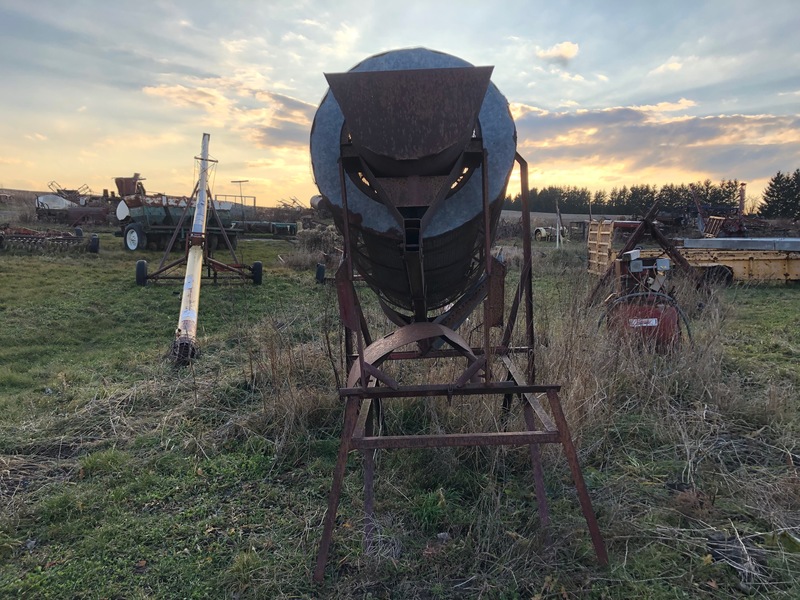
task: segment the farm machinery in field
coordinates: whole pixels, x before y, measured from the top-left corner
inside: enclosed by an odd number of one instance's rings
[[[540,451],[541,444],[554,443],[563,449],[598,562],[607,564],[608,558],[559,397],[559,385],[535,383],[531,241],[527,162],[516,152],[516,128],[506,99],[490,80],[493,67],[476,67],[457,57],[420,47],[373,55],[345,73],[325,74],[330,88],[317,110],[311,130],[311,160],[315,180],[344,239],[344,256],[335,277],[347,368],[346,382],[338,391],[345,418],[313,578],[323,581],[350,451],[363,454],[365,547],[369,550],[376,532],[374,488],[377,450],[381,449],[501,446],[525,446],[530,455],[540,525],[546,530],[550,519]],[[510,411],[517,406],[522,414],[517,427],[479,431],[385,434],[386,406],[403,398],[429,403],[437,397],[461,403],[469,410]],[[505,266],[492,252],[507,185],[516,162],[520,169],[524,261],[515,293],[506,315]],[[382,312],[396,328],[383,337],[376,337],[359,298],[367,289],[376,295]],[[434,373],[425,368],[429,359],[452,361],[452,371]],[[418,364],[420,378],[391,367],[401,360]],[[471,318],[479,324],[479,331],[466,325]]]
[[[83,249],[90,253],[99,253],[100,239],[96,233],[88,237],[84,235],[81,228],[77,228],[72,232],[49,230],[42,231],[23,227],[12,227],[3,224],[0,228],[0,250],[13,249],[33,250],[37,249],[46,250],[58,250]]]
[[[185,246],[191,231],[191,225],[195,208],[192,200],[198,192],[197,188],[190,197],[147,193],[142,182],[144,180],[138,172],[131,177],[116,177],[115,181],[120,197],[120,201],[116,209],[116,216],[120,225],[120,230],[116,235],[122,236],[124,249],[128,251],[143,250],[150,247],[163,251],[168,245],[178,243],[179,247]],[[242,228],[236,224],[235,219],[240,218],[242,207],[231,202],[212,202],[209,195],[209,202],[216,214],[214,221],[208,223],[206,234],[206,244],[212,251],[224,245],[227,239],[235,250]]]
[[[239,262],[234,249],[234,240],[229,238],[219,210],[212,199],[209,187],[209,174],[217,162],[209,157],[210,134],[203,133],[200,156],[196,157],[199,167],[199,179],[191,197],[182,199],[183,207],[171,228],[171,234],[159,233],[165,241],[164,253],[157,269],[149,274],[147,260],[137,260],[135,276],[137,286],[145,286],[148,281],[171,280],[183,280],[182,301],[175,336],[170,353],[176,364],[185,366],[199,356],[197,329],[201,284],[203,279],[250,281],[256,286],[262,283],[262,264],[259,260],[249,266]],[[138,222],[128,223],[125,232],[125,248],[130,250],[146,247],[146,234],[136,226]],[[233,259],[232,263],[225,263],[212,257],[218,243],[224,244]],[[186,254],[176,260],[169,261],[169,255],[175,243],[182,235]],[[156,210],[158,203],[149,201],[138,205],[146,216],[148,208]],[[168,204],[165,196],[161,211],[169,216]],[[144,193],[144,189],[137,186],[137,192]],[[216,228],[209,227],[209,222],[216,223]],[[130,209],[133,205],[120,203]]]
[[[107,225],[112,214],[114,198],[108,194],[106,189],[102,195],[93,194],[88,186],[84,185],[77,189],[66,189],[55,181],[51,181],[48,185],[52,193],[37,196],[35,202],[37,220],[41,222],[62,223],[74,227],[90,225]]]

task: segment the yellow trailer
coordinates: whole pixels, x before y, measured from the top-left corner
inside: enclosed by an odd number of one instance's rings
[[[677,247],[678,250],[692,266],[703,271],[713,278],[730,281],[800,281],[800,252],[757,250],[725,250]],[[642,256],[660,256],[664,254],[661,249],[642,250]]]
[[[700,270],[707,276],[718,280],[737,281],[800,281],[800,238],[703,238],[677,240],[674,247],[692,266]],[[615,229],[631,229],[631,221],[599,221],[590,223],[587,244],[589,273],[602,277],[617,254],[612,248]],[[659,257],[666,254],[663,248],[648,249],[641,250],[641,258]]]

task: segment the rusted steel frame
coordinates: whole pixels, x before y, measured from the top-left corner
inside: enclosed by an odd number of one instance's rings
[[[504,428],[510,415],[511,410],[513,402],[514,393],[509,391],[504,394],[503,401],[501,407],[503,421],[502,422]],[[506,383],[513,382],[512,376],[509,371],[506,376]]]
[[[442,358],[463,357],[462,353],[447,349],[432,351],[424,354],[417,350],[403,351],[396,351],[389,354],[386,359],[394,361],[401,360],[431,359],[436,358]],[[524,354],[528,352],[528,346],[516,346],[509,348],[501,346],[493,346],[492,350],[493,354]],[[479,347],[471,347],[471,351],[477,356],[482,356],[483,349]],[[352,353],[346,358],[355,359],[357,355]]]
[[[521,385],[514,382],[507,381],[505,382],[477,383],[467,383],[460,387],[456,387],[452,384],[429,384],[405,386],[400,386],[396,389],[375,387],[364,390],[359,387],[340,388],[339,393],[342,397],[392,398],[417,397],[468,396],[479,395],[516,393],[529,394],[540,394],[552,391],[556,392],[560,389],[560,385],[541,385],[535,384]],[[542,412],[551,426],[552,423],[546,412]]]
[[[352,262],[352,254],[350,245],[349,213],[347,209],[347,199],[342,162],[340,159],[339,170],[344,208],[344,216],[343,233],[345,238],[344,251],[344,260],[336,272],[335,279],[341,321],[345,326],[345,348],[347,360],[346,368],[349,373],[355,360],[362,361],[363,349],[361,334],[368,345],[372,343],[372,339],[356,293],[353,281],[355,277]],[[358,355],[354,353],[353,335],[357,336]]]
[[[353,352],[353,331],[345,326],[344,335],[344,341],[346,354],[345,363],[345,370],[349,373],[356,360],[358,360],[358,355]]]
[[[220,276],[215,274],[213,277],[203,276],[203,279],[206,280],[210,279],[214,282],[223,281],[241,281],[242,277],[238,275],[234,276]],[[155,276],[148,274],[148,279],[153,279],[158,281],[169,280],[183,281],[186,277],[182,275],[167,275]]]
[[[482,446],[520,446],[544,443],[559,443],[559,432],[533,431],[523,431],[521,432],[490,432],[455,434],[406,435],[396,436],[379,436],[358,438],[354,436],[350,442],[353,449],[409,449],[451,447]]]
[[[368,423],[373,402],[378,400],[373,398],[362,398],[359,414],[354,431],[353,437],[363,437],[370,434],[368,432]]]
[[[443,325],[425,322],[415,322],[400,328],[372,343],[368,349],[366,358],[370,363],[377,364],[379,359],[383,359],[398,348],[415,343],[423,339],[444,338],[450,344],[454,351],[460,355],[474,360],[475,357],[466,341],[463,337],[453,330]]]
[[[338,162],[340,184],[343,196],[342,218],[343,222],[344,254],[344,263],[346,266],[346,276],[348,280],[352,281],[353,275],[352,257],[351,238],[349,224],[349,212],[344,167],[341,157]]]
[[[357,330],[359,326],[360,318],[358,314],[358,309],[355,289],[347,275],[347,268],[346,264],[342,263],[337,270],[334,279],[336,288],[340,319],[346,330],[351,332]],[[353,354],[351,350],[348,354]]]
[[[343,160],[340,156],[338,163],[340,186],[342,191],[343,207],[343,259],[335,275],[335,281],[340,315],[340,319],[345,327],[345,335],[346,369],[348,373],[352,370],[355,361],[363,361],[362,345],[358,345],[358,353],[354,355],[353,334],[357,335],[356,319],[361,320],[355,312],[358,312],[355,289],[353,283],[352,250],[350,246],[350,239],[349,218]]]
[[[347,265],[343,262],[337,270],[334,280],[336,286],[339,309],[340,319],[344,325],[344,334],[346,369],[348,373],[352,372],[353,366],[360,356],[356,351],[353,337],[358,334],[359,327],[368,345],[373,342],[352,280],[347,277]]]
[[[507,349],[510,343],[516,321],[520,303],[525,293],[525,281],[530,278],[530,273],[531,267],[530,263],[524,263],[523,268],[520,274],[520,280],[517,287],[509,314],[508,321],[500,344],[500,348]],[[531,347],[526,346],[518,349],[520,351],[529,352]]]
[[[248,277],[247,273],[242,268],[217,261],[209,257],[205,257],[206,266],[213,265],[216,271],[222,271],[235,273],[238,277],[219,277],[215,274],[214,279],[239,279]],[[175,267],[185,263],[187,258],[183,257],[160,268],[154,272],[148,275],[148,279],[159,279],[163,280],[172,279],[184,280],[185,276],[181,275],[170,276],[161,274],[169,271]]]
[[[560,441],[569,465],[577,492],[581,508],[589,529],[590,535],[600,565],[606,566],[609,561],[605,544],[596,519],[586,485],[581,470],[576,450],[573,443],[568,425],[559,400],[558,394],[554,391],[548,391],[547,395],[551,410],[560,435]]]
[[[345,321],[345,326],[349,328],[355,333],[358,358],[357,363],[360,373],[366,372],[364,355],[365,349],[362,328],[366,328],[366,323],[359,305],[353,284],[354,272],[353,268],[350,226],[350,214],[349,210],[344,165],[341,156],[338,162],[339,178],[342,196],[344,251],[344,257],[345,270],[343,276],[342,287],[348,286],[351,292],[346,292],[344,298],[347,304],[348,317],[352,317],[354,311],[359,316],[357,325],[351,320]],[[368,382],[366,377],[361,377],[361,388],[366,389]],[[344,308],[341,303],[343,297],[339,294],[340,306],[340,313]]]
[[[373,387],[378,382],[380,382],[392,389],[397,390],[400,386],[393,378],[376,366],[366,361],[364,363],[364,371],[359,374],[360,378],[365,380],[368,387]],[[359,381],[357,377],[354,381]],[[351,378],[353,375],[351,372]]]
[[[364,507],[365,520],[364,525],[364,537],[366,553],[371,553],[374,524],[373,518],[374,510],[374,479],[376,450],[362,450],[363,459]],[[366,398],[361,401],[361,405],[353,436],[362,438],[366,436],[370,437],[374,435],[376,428],[380,430],[383,418],[381,400],[377,398]],[[370,382],[373,387],[375,382]]]
[[[486,303],[489,309],[489,327],[502,327],[504,323],[505,293],[505,281],[507,270],[504,263],[493,257],[491,258],[492,268],[492,275],[488,280],[488,288],[486,296]],[[490,346],[490,353],[495,353],[495,346]]]
[[[191,199],[189,199],[174,230],[169,242],[166,247],[158,268],[156,274],[178,264],[182,261],[185,261],[185,257],[179,261],[171,263],[171,266],[165,267],[164,265],[172,249],[188,213],[188,210],[191,204]],[[188,246],[185,251],[188,257]],[[147,212],[145,210],[145,216],[147,216]],[[195,185],[195,191],[198,189]],[[194,196],[194,190],[192,196]]]
[[[525,338],[529,349],[526,373],[528,382],[535,382],[536,378],[534,347],[535,339],[534,335],[533,312],[532,260],[531,245],[531,223],[529,203],[529,189],[528,166],[527,161],[517,152],[515,158],[520,167],[522,220],[523,230],[523,264],[527,266],[523,268],[521,276],[525,277],[520,282],[520,286],[524,290],[525,300]]]
[[[550,545],[549,520],[549,512],[544,481],[544,474],[541,456],[540,448],[538,443],[533,443],[529,445],[529,450],[534,477],[534,482],[540,526],[544,532],[546,544]],[[523,405],[523,412],[526,425],[529,431],[538,431],[536,421],[531,403],[524,395],[520,395],[520,399]]]
[[[232,246],[217,210],[215,201],[212,199],[210,203],[215,220],[220,229],[224,241],[229,251],[233,261],[236,262],[239,260]]]
[[[489,365],[486,356],[481,356],[466,368],[455,382],[455,387],[459,388],[466,384],[467,382],[475,380],[478,372],[483,369],[488,375]]]
[[[401,390],[382,390],[370,387],[367,394],[358,389],[340,389],[340,397],[346,399],[345,422],[318,554],[313,580],[319,583],[323,579],[345,471],[348,451],[359,450],[365,454],[365,536],[372,535],[374,502],[374,455],[369,456],[369,451],[382,449],[516,445],[529,445],[532,461],[540,522],[546,530],[549,519],[538,445],[542,443],[561,443],[567,458],[598,561],[603,565],[608,565],[608,557],[591,504],[558,395],[559,386],[541,385],[518,385],[510,380],[502,384],[469,385],[467,390],[453,389],[446,385],[411,386]],[[467,395],[473,393],[526,394],[527,390],[546,394],[558,428],[542,431],[537,429],[533,412],[536,405],[528,396],[523,396],[527,432],[500,432],[434,435],[382,436],[374,434],[374,415],[363,418],[359,415],[364,410],[369,411],[379,397],[393,397],[399,393],[412,391],[415,397],[435,395]],[[513,380],[514,374],[509,370],[508,377]],[[371,538],[367,537],[368,549]]]
[[[368,325],[361,306],[358,295],[352,282],[350,284],[353,289],[353,297],[355,300],[355,304],[356,310],[359,316],[359,322],[364,341],[367,346],[371,345],[373,341],[372,337],[369,331]]]
[[[651,222],[650,221],[649,226],[650,233],[659,243],[669,257],[683,269],[694,280],[696,284],[700,284],[703,280],[702,274],[690,264],[673,243]]]
[[[483,210],[484,232],[484,269],[488,281],[491,281],[492,273],[491,247],[492,241],[490,233],[490,215],[487,166],[488,164],[486,148],[483,149],[482,156],[481,170],[482,178],[482,190]],[[484,300],[483,305],[483,344],[485,360],[484,369],[485,381],[489,383],[492,379],[491,364],[491,312],[488,300]]]
[[[318,583],[323,580],[334,526],[339,503],[348,455],[352,447],[351,442],[359,411],[361,400],[357,397],[346,398],[343,429],[330,494],[329,492],[328,507],[323,522],[323,530],[318,551],[315,569],[313,575],[313,580]]]
[[[622,258],[624,253],[633,250],[649,228],[650,223],[657,213],[659,202],[660,201],[656,200],[646,214],[623,247],[617,254],[616,258]],[[615,261],[610,261],[605,272],[596,283],[589,296],[588,305],[592,305],[596,300],[597,295],[614,271],[615,267]],[[613,240],[613,228],[612,235],[611,240]]]
[[[364,532],[365,550],[369,556],[371,554],[374,528],[374,484],[375,462],[375,450],[362,450],[363,458],[364,509]],[[375,432],[375,420],[380,418],[380,399],[362,399],[360,415],[355,430],[354,437],[372,437]]]
[[[207,266],[211,267],[218,271],[230,272],[239,274],[242,278],[247,278],[248,276],[242,268],[232,265],[227,264],[212,258],[210,256],[206,256],[205,258]]]
[[[455,331],[438,324],[423,322],[415,322],[399,329],[369,345],[365,350],[362,345],[359,349],[359,360],[350,371],[348,377],[348,386],[353,388],[360,379],[363,388],[366,383],[366,378],[361,375],[366,372],[367,365],[378,366],[383,363],[390,354],[397,349],[406,345],[436,338],[442,338],[455,350],[461,354],[471,363],[477,360],[466,341]]]
[[[555,425],[536,397],[531,394],[536,393],[550,393],[552,390],[556,392],[560,390],[560,386],[527,385],[525,380],[522,374],[513,362],[508,356],[502,356],[501,360],[508,370],[509,377],[513,380],[518,389],[518,393],[523,394],[527,402],[532,408],[543,424],[547,431],[555,430]],[[529,387],[537,388],[532,390],[525,389]]]

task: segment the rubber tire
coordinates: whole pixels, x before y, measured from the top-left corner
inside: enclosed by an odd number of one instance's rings
[[[136,264],[136,284],[140,286],[145,286],[147,282],[147,270],[148,265],[146,260],[138,260]]]
[[[261,285],[263,277],[263,265],[261,261],[257,261],[253,263],[251,269],[252,277],[254,285]]]
[[[703,274],[703,279],[707,284],[716,285],[727,287],[733,285],[734,277],[732,270],[728,267],[723,265],[715,265],[706,268]]]
[[[542,240],[543,236],[541,231],[537,230],[535,230],[534,233],[534,240],[538,242]]]
[[[123,247],[128,251],[132,251],[145,249],[147,246],[147,239],[145,234],[141,225],[137,223],[132,223],[125,227],[123,235]],[[135,235],[135,247],[132,247],[134,239],[129,239],[129,233]]]
[[[74,235],[78,238],[82,238],[83,236],[83,231],[81,227],[75,227],[74,230]]]
[[[96,234],[92,234],[89,242],[87,248],[88,252],[95,254],[99,253],[100,243],[100,237]]]
[[[208,251],[212,253],[217,250],[220,244],[221,236],[213,233],[207,235],[206,243]]]

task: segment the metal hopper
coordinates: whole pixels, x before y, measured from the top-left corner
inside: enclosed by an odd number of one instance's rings
[[[481,277],[487,230],[491,242],[515,156],[516,134],[506,100],[489,81],[493,67],[474,67],[454,57],[424,49],[413,49],[372,57],[347,73],[326,74],[330,88],[317,113],[311,135],[312,162],[318,187],[330,201],[341,229],[345,210],[350,214],[350,247],[356,268],[376,293],[393,309],[414,313],[407,318],[422,322],[428,313],[460,298]],[[484,183],[487,187],[490,209],[488,222],[483,216]],[[339,177],[340,163],[345,178]]]

